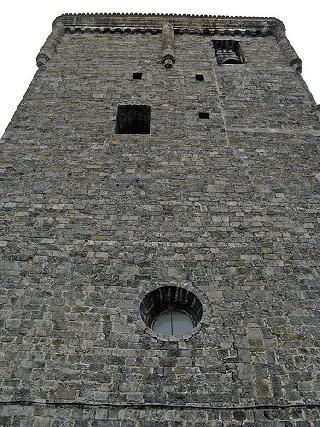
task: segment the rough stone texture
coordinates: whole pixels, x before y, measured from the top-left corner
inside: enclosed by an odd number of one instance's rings
[[[320,425],[320,372],[318,203],[320,173],[318,159],[320,124],[316,105],[301,77],[288,62],[288,54],[282,51],[275,35],[227,35],[240,41],[246,64],[217,66],[212,41],[224,35],[182,33],[175,28],[175,64],[169,70],[162,65],[162,31],[65,33],[50,60],[39,69],[1,141],[0,183],[0,250],[1,316],[0,383],[1,389],[0,426],[110,426],[114,427],[243,426],[286,426],[303,427]],[[163,340],[147,332],[138,309],[146,293],[165,285],[181,286],[194,292],[203,303],[204,315],[197,332],[183,340]],[[151,105],[151,135],[123,135],[114,133],[117,106],[125,104]],[[219,18],[220,26],[246,28],[241,19]],[[140,27],[147,17],[130,17]],[[132,80],[132,72],[143,72],[142,80]],[[198,112],[210,112],[209,119],[198,119]],[[152,18],[162,28],[164,17]],[[196,73],[204,74],[204,81],[195,81]],[[278,21],[268,20],[269,25],[280,25]],[[264,19],[255,21],[263,28]]]

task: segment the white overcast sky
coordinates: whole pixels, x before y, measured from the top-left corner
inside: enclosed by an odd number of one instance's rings
[[[224,0],[220,1],[206,0],[160,0],[156,2],[152,0],[53,0],[2,0],[0,4],[1,23],[0,28],[1,73],[0,84],[0,136],[2,135],[12,116],[17,106],[21,100],[36,70],[35,59],[38,52],[51,30],[51,24],[55,17],[63,13],[90,12],[105,12],[182,13],[239,16],[254,16],[277,17],[283,21],[287,30],[287,36],[303,62],[303,77],[318,104],[320,101],[320,87],[319,83],[320,57],[318,44],[319,12],[318,0],[293,1],[283,0]]]

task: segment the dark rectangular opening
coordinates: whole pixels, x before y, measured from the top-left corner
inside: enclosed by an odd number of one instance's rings
[[[199,118],[202,119],[209,119],[209,113],[207,112],[199,112]]]
[[[195,78],[196,76],[196,81],[204,81],[204,77],[203,74],[196,74]]]
[[[142,79],[142,72],[134,72],[133,75],[133,79]]]
[[[150,134],[151,107],[146,105],[119,105],[117,112],[116,126],[115,133],[120,134]]]
[[[240,42],[232,39],[224,40],[213,40],[213,43],[215,51],[216,60],[218,65],[240,64],[244,63],[244,59],[242,51],[240,46]]]

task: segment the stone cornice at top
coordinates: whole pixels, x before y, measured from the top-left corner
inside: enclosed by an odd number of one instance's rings
[[[149,14],[139,13],[66,13],[56,18],[53,24],[62,23],[66,29],[72,29],[77,28],[81,30],[89,30],[95,28],[116,28],[123,29],[128,28],[161,29],[164,22],[168,22],[174,26],[175,30],[183,30],[195,32],[200,32],[217,33],[226,31],[252,34],[273,35],[285,32],[285,27],[281,20],[271,17],[241,17],[237,16],[233,17],[226,16],[204,15],[174,14],[159,14],[153,13]]]
[[[52,30],[37,56],[37,64],[42,70],[54,55],[65,33],[74,32],[96,32],[100,33],[111,32],[133,33],[138,32],[144,33],[149,31],[153,34],[162,33],[164,49],[163,62],[166,67],[175,62],[173,53],[174,47],[174,34],[182,34],[187,33],[191,34],[229,36],[274,36],[288,63],[297,72],[302,72],[302,62],[286,37],[284,24],[279,20],[275,18],[236,17],[197,15],[151,14],[139,14],[107,13],[93,14],[63,14],[54,20]]]

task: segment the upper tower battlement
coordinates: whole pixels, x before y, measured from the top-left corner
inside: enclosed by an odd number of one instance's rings
[[[154,14],[124,14],[120,13],[72,14],[66,13],[56,18],[53,23],[53,30],[37,57],[37,65],[42,66],[51,58],[64,33],[84,32],[109,33],[144,33],[149,32],[153,34],[161,33],[167,33],[167,37],[171,38],[173,43],[174,34],[196,34],[207,36],[240,37],[244,36],[261,37],[274,36],[290,64],[298,72],[302,72],[302,63],[286,36],[284,23],[280,20],[272,17],[234,17],[207,15]],[[171,29],[173,35],[168,35],[168,24]]]
[[[248,34],[274,35],[280,31],[285,31],[285,27],[282,21],[273,17],[235,17],[208,15],[170,14],[149,14],[133,13],[129,14],[119,13],[73,14],[66,13],[56,18],[54,24],[60,22],[67,28],[71,28],[78,27],[85,30],[90,28],[111,28],[118,27],[122,29],[134,28],[135,29],[144,28],[149,30],[156,29],[161,30],[163,24],[167,22],[174,26],[177,32],[183,32],[211,34],[223,33],[232,34],[234,31],[236,35],[244,32]]]

